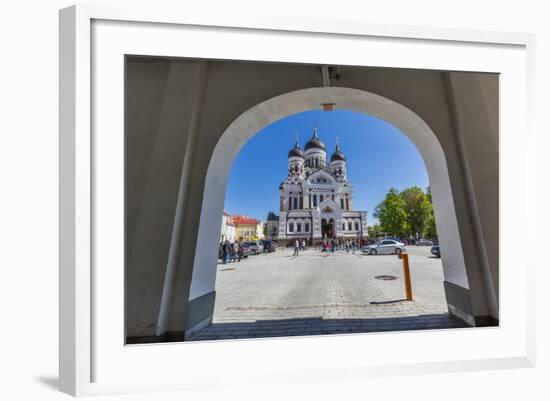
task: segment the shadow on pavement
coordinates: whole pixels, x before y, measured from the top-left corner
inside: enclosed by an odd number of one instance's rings
[[[445,329],[471,327],[462,321],[447,314],[428,314],[416,316],[391,318],[334,319],[307,318],[272,320],[260,320],[253,322],[240,322],[214,323],[190,336],[186,341],[193,341],[258,338],[321,335],[397,331],[432,329]]]

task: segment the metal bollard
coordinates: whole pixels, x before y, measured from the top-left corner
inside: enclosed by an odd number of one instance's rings
[[[406,298],[408,301],[412,301],[413,299],[412,293],[412,289],[410,273],[408,255],[407,253],[399,253],[398,258],[403,260],[403,267],[405,284],[406,294]]]

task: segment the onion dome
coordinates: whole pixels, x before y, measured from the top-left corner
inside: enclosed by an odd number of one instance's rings
[[[314,131],[313,137],[306,143],[305,148],[306,151],[310,149],[316,148],[321,150],[326,151],[326,147],[324,143],[319,139],[317,132],[317,128],[315,128]]]
[[[343,153],[340,149],[338,144],[337,143],[335,151],[332,155],[330,160],[332,161],[330,162],[339,161],[346,161],[345,155]]]
[[[304,153],[300,147],[299,143],[300,142],[296,141],[295,145],[290,151],[288,155],[289,158],[293,157],[297,157],[304,158]]]

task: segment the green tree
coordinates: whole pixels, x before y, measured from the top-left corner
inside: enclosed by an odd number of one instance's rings
[[[437,240],[437,231],[435,221],[435,217],[432,209],[426,223],[425,231],[424,235],[426,238],[435,239]]]
[[[413,186],[402,191],[398,194],[403,200],[405,204],[405,209],[407,217],[407,234],[412,237],[423,236],[426,230],[428,222],[432,213],[432,207],[430,199],[419,186]]]
[[[400,195],[398,190],[394,188],[391,188],[386,195],[385,199],[376,206],[374,213],[374,217],[378,219],[381,227],[383,231],[391,233],[398,236],[402,236],[408,232],[408,227],[406,207],[406,203]]]
[[[430,212],[426,222],[424,235],[428,238],[435,239],[437,240],[438,235],[437,234],[437,230],[435,220],[435,216],[434,212],[432,199],[431,188],[428,186],[426,190],[426,197],[429,203],[430,207]]]

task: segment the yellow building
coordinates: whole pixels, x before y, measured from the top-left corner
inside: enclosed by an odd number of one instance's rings
[[[250,241],[259,240],[263,238],[263,233],[262,222],[256,219],[252,218],[248,216],[241,215],[233,216],[233,220],[235,227],[236,232],[235,236],[238,241]]]

